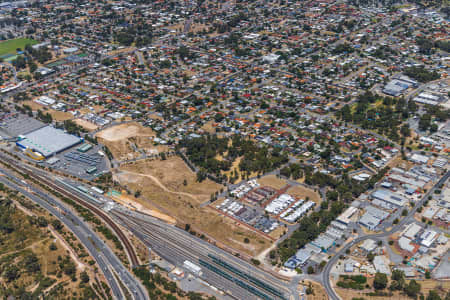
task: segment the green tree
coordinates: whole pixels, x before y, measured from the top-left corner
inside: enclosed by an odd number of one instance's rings
[[[412,280],[405,286],[404,290],[406,294],[410,297],[414,297],[413,298],[417,297],[418,293],[420,292],[421,288],[420,284],[415,281],[416,280]]]
[[[83,271],[80,275],[80,279],[82,283],[88,283],[90,279],[88,273],[85,271]]]
[[[385,289],[387,285],[388,279],[386,274],[381,273],[377,272],[375,276],[373,285],[376,290]]]
[[[441,298],[438,293],[434,290],[430,290],[428,295],[426,299],[427,300],[441,300]]]

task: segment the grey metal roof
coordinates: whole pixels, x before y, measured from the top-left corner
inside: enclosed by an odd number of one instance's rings
[[[68,134],[63,131],[50,126],[46,126],[30,133],[25,135],[23,139],[18,142],[19,145],[25,148],[30,148],[40,153],[46,157],[50,156],[53,154],[60,152],[81,142],[82,140],[78,137]]]

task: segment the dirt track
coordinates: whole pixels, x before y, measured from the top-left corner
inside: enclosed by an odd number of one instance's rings
[[[168,188],[159,181],[159,179],[151,175],[147,174],[143,174],[129,171],[123,170],[122,169],[121,173],[131,174],[132,175],[146,177],[151,179],[161,188],[166,192],[174,194],[186,196],[191,198],[192,199],[197,201],[198,199],[193,195],[188,193],[182,192],[178,192],[169,190]],[[116,175],[120,176],[120,173]]]

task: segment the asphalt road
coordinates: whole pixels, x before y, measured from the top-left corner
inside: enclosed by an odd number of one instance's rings
[[[115,299],[124,299],[126,298],[116,278],[117,275],[130,292],[135,300],[144,299],[148,299],[147,293],[140,284],[123,265],[111,250],[96,234],[86,223],[63,204],[52,197],[31,185],[24,183],[8,171],[0,167],[0,172],[6,176],[0,176],[0,182],[13,189],[18,191],[48,211],[56,217],[70,229],[87,249],[99,266],[110,286],[113,295]],[[30,189],[32,193],[28,192]]]
[[[331,258],[325,267],[322,274],[322,282],[325,288],[327,293],[332,300],[340,300],[340,297],[336,293],[332,287],[330,281],[330,273],[333,267],[338,260],[340,256],[345,254],[346,250],[359,243],[367,239],[371,239],[378,240],[385,238],[398,231],[406,224],[414,220],[414,215],[418,208],[422,206],[423,204],[434,191],[438,187],[446,181],[450,176],[450,170],[435,184],[411,210],[406,217],[403,218],[398,224],[394,225],[390,231],[376,234],[368,235],[361,236],[352,241],[347,244],[337,253]]]

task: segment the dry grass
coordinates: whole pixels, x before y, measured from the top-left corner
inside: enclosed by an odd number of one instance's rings
[[[261,186],[269,186],[276,189],[280,189],[285,186],[286,186],[286,182],[282,179],[278,178],[274,175],[268,175],[270,176],[265,176],[257,180],[257,181],[260,185]]]
[[[107,55],[112,56],[122,54],[120,53],[130,52],[136,49],[133,47],[128,47],[126,48],[120,49],[111,51],[107,53]]]
[[[159,181],[168,191],[176,193],[186,193],[192,195],[197,204],[201,203],[209,199],[211,194],[221,189],[222,186],[208,179],[207,179],[200,183],[196,181],[196,174],[190,170],[181,158],[177,156],[173,156],[165,160],[148,160],[130,164],[124,166],[120,169],[135,173],[152,176],[153,177],[147,177],[154,182]],[[185,179],[187,184],[185,186],[184,184]]]
[[[24,100],[23,105],[28,105],[33,111],[42,110],[44,106],[40,104],[37,103],[37,102],[29,100],[30,101],[25,101]]]
[[[235,159],[235,160],[232,164],[229,171],[224,172],[220,172],[225,175],[229,178],[233,175],[236,170],[238,175],[236,180],[234,181],[235,183],[245,180],[245,172],[241,172],[239,168],[239,165],[243,157],[239,157]],[[252,172],[249,177],[250,178],[258,176],[256,172]]]
[[[305,199],[307,197],[312,201],[316,203],[316,205],[320,204],[321,200],[321,198],[318,192],[315,192],[315,191],[302,186],[293,186],[287,190],[287,193],[298,198]]]
[[[200,207],[201,203],[210,198],[210,194],[218,190],[221,186],[208,180],[198,183],[195,175],[184,163],[179,157],[170,157],[166,160],[143,161],[133,164],[122,166],[123,173],[116,174],[116,178],[123,185],[134,191],[140,190],[143,196],[135,200],[150,210],[156,206],[159,210],[172,216],[181,222],[191,224],[193,230],[206,235],[217,241],[249,255],[254,256],[271,245],[271,241],[248,229],[237,224],[231,219],[221,215],[209,207]],[[244,243],[245,238],[249,239],[251,243]],[[182,184],[185,179],[187,184]]]
[[[381,300],[392,299],[407,300],[411,300],[411,298],[404,294],[398,291],[394,292],[393,291],[393,295],[388,297],[384,296],[369,296],[365,294],[373,290],[368,290],[360,291],[349,289],[335,288],[335,290],[342,299],[362,298],[369,300]],[[440,296],[445,298],[446,291],[450,290],[450,281],[438,281],[429,279],[431,280],[416,280],[421,286],[421,291],[426,297],[430,290],[435,290],[442,295]],[[373,286],[373,278],[368,278],[368,282],[369,286]],[[388,288],[383,292],[389,292]]]
[[[73,119],[73,115],[71,113],[67,112],[59,111],[51,109],[48,110],[48,111],[51,116],[52,116],[53,120],[60,122]]]
[[[287,232],[287,230],[283,225],[282,223],[281,226],[277,227],[276,229],[269,233],[269,236],[274,237],[272,238],[278,239],[283,235],[286,230]]]
[[[307,280],[303,280],[301,284],[300,283],[300,288],[303,289],[303,287],[307,288],[310,284],[313,290],[313,294],[309,295],[307,295],[307,299],[310,300],[327,300],[328,296],[323,286],[320,284],[316,282]],[[351,299],[349,298],[342,298],[345,299]]]
[[[98,127],[98,126],[91,122],[87,121],[83,119],[77,119],[73,121],[78,125],[84,128],[89,131],[93,131],[97,129]]]

